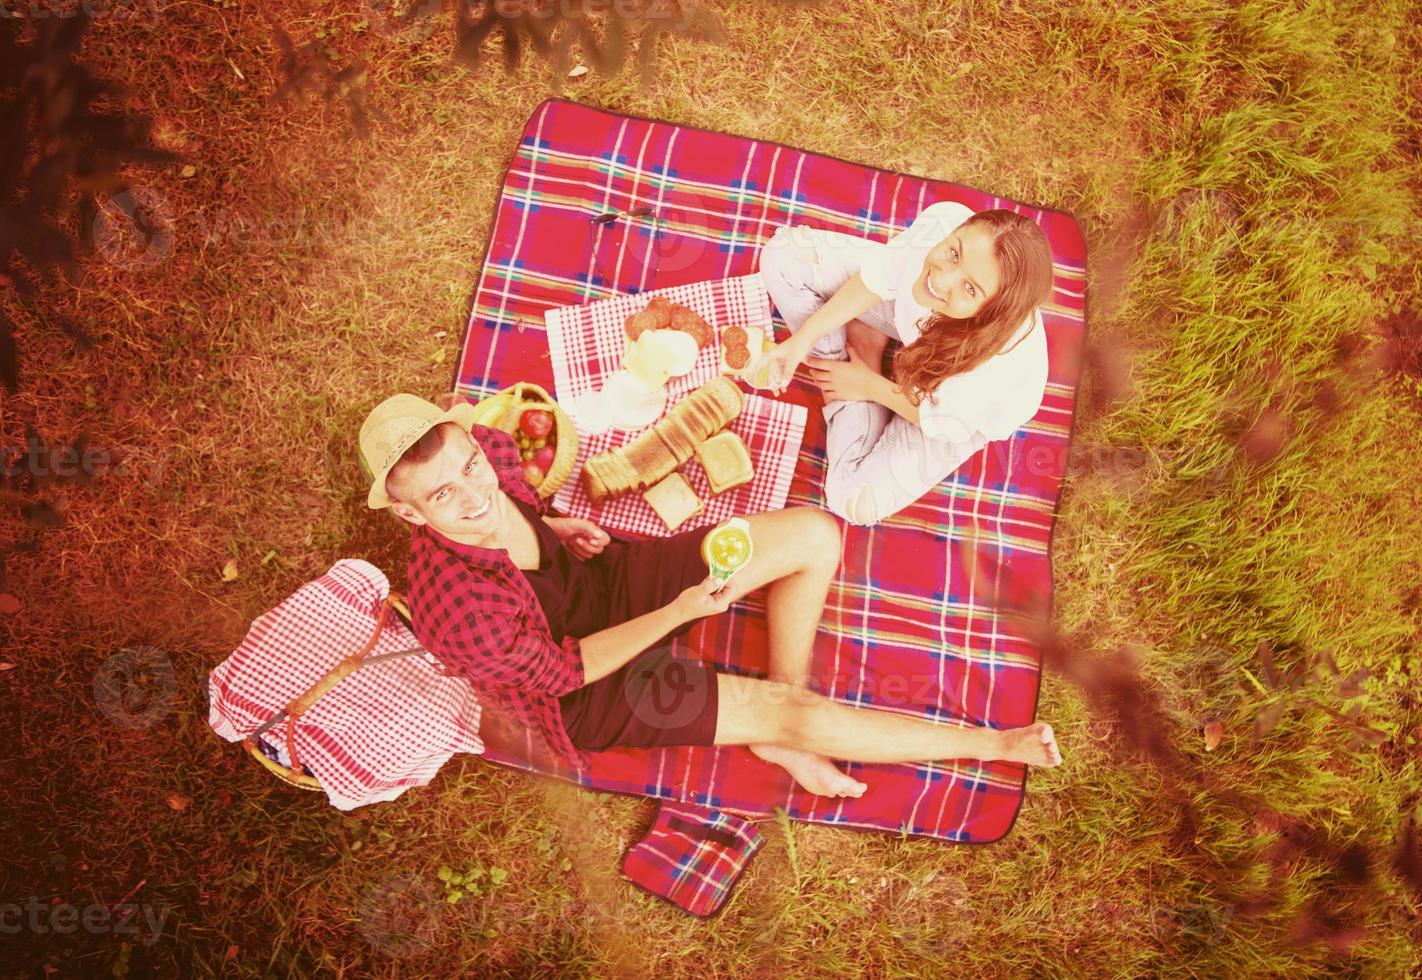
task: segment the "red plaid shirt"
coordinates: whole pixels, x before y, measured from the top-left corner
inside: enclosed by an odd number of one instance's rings
[[[512,719],[539,734],[547,747],[582,770],[588,763],[587,755],[572,744],[563,725],[558,697],[586,684],[579,639],[568,635],[560,644],[552,639],[544,613],[526,579],[505,552],[454,542],[423,524],[412,528],[412,550],[408,573],[408,600],[416,639],[451,671],[464,675],[485,699],[505,709]],[[474,424],[471,433],[494,468],[502,491],[546,513],[547,505],[522,474],[522,462],[513,438],[501,431]]]

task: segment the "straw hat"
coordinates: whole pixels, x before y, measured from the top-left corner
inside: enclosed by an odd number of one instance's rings
[[[385,481],[389,472],[407,450],[432,428],[446,421],[454,421],[466,431],[471,430],[475,420],[475,405],[460,398],[446,412],[427,400],[405,393],[399,393],[386,399],[370,412],[362,424],[359,433],[359,457],[363,469],[372,482],[367,498],[367,505],[374,510],[389,507],[392,502],[385,491]]]

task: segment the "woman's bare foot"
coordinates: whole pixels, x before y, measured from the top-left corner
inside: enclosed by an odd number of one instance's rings
[[[849,321],[845,326],[847,349],[858,359],[878,373],[883,354],[890,338],[857,318]]]
[[[998,758],[1046,768],[1057,766],[1061,763],[1062,757],[1051,726],[1043,722],[1027,726],[1001,731],[1003,749]]]
[[[753,753],[763,760],[783,767],[801,787],[811,793],[822,796],[837,796],[860,797],[868,786],[840,770],[828,759],[823,756],[802,750],[781,746],[758,744],[748,746]]]

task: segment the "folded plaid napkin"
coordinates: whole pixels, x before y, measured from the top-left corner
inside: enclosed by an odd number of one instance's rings
[[[725,811],[662,801],[649,831],[624,857],[622,872],[633,883],[695,915],[704,917],[714,914],[724,906],[742,872],[765,842],[752,823]]]
[[[581,305],[549,310],[545,315],[556,398],[565,405],[586,392],[600,389],[608,376],[620,369],[626,341],[623,323],[627,316],[643,309],[653,294],[693,309],[718,330],[731,324],[759,328],[769,335],[772,323],[768,295],[758,274],[732,278],[705,281],[633,295],[626,294]],[[732,516],[778,510],[784,508],[798,458],[807,417],[806,407],[747,394],[741,414],[727,426],[745,442],[757,473],[750,483],[713,497],[701,467],[689,464],[680,469],[706,507],[702,513],[679,526],[677,532],[713,525]],[[668,534],[666,527],[639,494],[628,494],[595,506],[587,497],[579,479],[585,459],[633,440],[635,433],[614,429],[596,436],[580,430],[577,461],[571,477],[553,497],[554,506],[562,513],[592,519],[606,528],[647,536]],[[718,341],[702,349],[692,372],[669,380],[667,408],[719,374],[719,345]]]

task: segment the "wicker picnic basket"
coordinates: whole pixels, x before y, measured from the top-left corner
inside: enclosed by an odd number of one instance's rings
[[[384,660],[425,654],[425,649],[418,647],[368,657],[380,637],[392,608],[409,624],[410,612],[401,594],[390,592],[382,602],[372,636],[360,650],[339,662],[302,694],[244,739],[244,747],[262,766],[289,785],[306,790],[321,791],[322,787],[318,780],[304,771],[299,758],[294,737],[296,721],[300,716],[357,669]],[[285,724],[285,742],[290,760],[288,767],[263,750],[262,734],[283,720]]]
[[[537,410],[550,412],[554,418],[554,432],[558,435],[554,459],[543,479],[535,488],[541,497],[550,499],[570,476],[576,462],[578,442],[576,430],[570,416],[541,386],[530,382],[520,382],[477,402],[475,421],[480,424],[499,429],[510,434],[516,433],[523,412]]]

